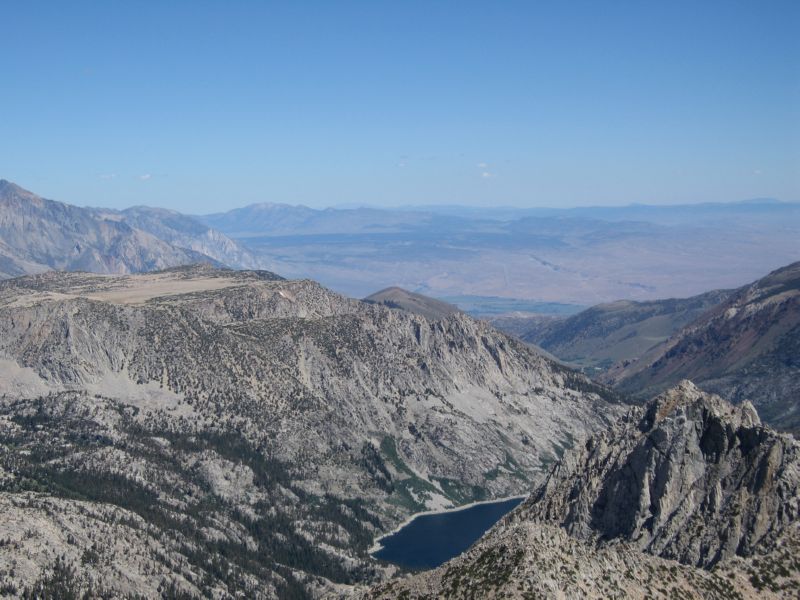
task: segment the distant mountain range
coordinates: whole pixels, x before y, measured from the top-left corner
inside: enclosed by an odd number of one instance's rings
[[[206,260],[235,268],[263,268],[293,278],[311,278],[352,297],[365,297],[379,289],[397,287],[432,297],[457,299],[464,308],[479,303],[486,313],[496,314],[510,308],[587,306],[624,299],[642,301],[697,295],[712,289],[732,289],[799,258],[797,240],[800,235],[800,204],[761,201],[721,204],[544,209],[452,207],[318,209],[282,204],[258,204],[206,216],[189,216],[158,208],[136,207],[121,211],[77,207],[42,199],[6,181],[0,190],[0,277],[39,272],[50,268],[102,272],[136,272]],[[729,256],[737,256],[736,269],[730,269]]]
[[[772,221],[776,212],[796,215],[800,208],[800,204],[768,199],[753,199],[739,202],[719,203],[702,203],[687,205],[657,205],[635,204],[608,207],[540,208],[490,207],[447,205],[423,205],[387,208],[367,207],[342,207],[315,209],[307,206],[276,203],[258,203],[222,212],[194,217],[213,227],[239,237],[267,235],[294,235],[332,233],[367,233],[378,228],[397,231],[426,224],[432,224],[441,229],[457,229],[470,222],[507,222],[533,220],[590,221],[651,223],[658,225],[712,225],[741,223],[764,219]]]
[[[195,219],[237,238],[250,238],[264,236],[310,235],[337,235],[402,232],[424,227],[444,228],[452,220],[427,211],[396,209],[361,208],[347,209],[314,209],[300,205],[260,203],[209,215],[196,215]]]
[[[321,210],[282,204],[259,204],[195,218],[244,244],[261,257],[272,261],[272,268],[290,277],[310,277],[349,295],[360,298],[385,287],[398,287],[433,297],[462,297],[467,304],[470,296],[496,297],[500,303],[514,299],[589,306],[622,298],[639,301],[697,295],[712,289],[732,289],[780,266],[799,259],[800,204],[761,200],[724,204],[606,207],[563,209],[531,209],[428,206],[389,209],[359,208]],[[738,256],[735,270],[729,264],[729,256]]]
[[[120,220],[103,219],[90,209],[84,209],[44,199],[3,180],[0,184],[0,276],[10,277],[54,269],[117,273],[150,270],[181,264],[213,260],[207,256],[189,249],[176,247],[143,230],[134,228]]]
[[[200,262],[244,268],[261,267],[264,262],[226,236],[190,218],[171,211],[141,207],[120,211],[78,207],[42,198],[7,181],[0,179],[0,278],[43,272],[50,269],[104,273],[132,273]]]
[[[248,269],[265,267],[268,262],[256,256],[246,248],[220,232],[207,226],[193,218],[171,210],[141,206],[118,211],[101,210],[95,211],[104,219],[113,220],[117,219],[133,228],[145,231],[174,246],[191,250],[210,257],[221,264],[236,268]]]

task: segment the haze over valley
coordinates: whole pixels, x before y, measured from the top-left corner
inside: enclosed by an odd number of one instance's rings
[[[262,204],[206,216],[189,216],[157,208],[137,207],[124,210],[86,209],[44,200],[6,181],[0,188],[0,210],[4,210],[5,240],[18,255],[5,258],[5,275],[38,272],[45,268],[78,268],[100,272],[127,272],[206,260],[236,268],[262,267],[292,278],[311,278],[356,299],[391,286],[468,305],[478,302],[510,312],[560,311],[547,303],[584,307],[617,300],[649,300],[687,297],[713,290],[738,287],[800,257],[800,204],[763,201],[674,206],[639,206],[574,209],[474,209],[462,211],[440,207],[408,209],[311,209],[300,206]],[[64,258],[36,256],[37,236],[49,235],[46,231],[23,234],[16,201],[36,197],[42,220],[32,220],[36,227],[62,228],[67,214],[108,231],[98,238],[103,248],[64,246]],[[92,253],[103,251],[107,256],[102,261]],[[509,300],[520,300],[518,307],[509,306]]]
[[[402,2],[61,2],[42,0],[3,4],[0,172],[0,599],[41,600],[799,600],[800,592],[800,3],[790,0],[705,2]]]

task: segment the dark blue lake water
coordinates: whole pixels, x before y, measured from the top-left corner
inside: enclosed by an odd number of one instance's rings
[[[467,549],[484,533],[503,516],[518,505],[523,499],[517,498],[476,505],[465,509],[437,514],[423,515],[417,517],[397,532],[381,540],[382,549],[372,555],[377,558],[409,569],[418,570],[431,569],[437,567]]]

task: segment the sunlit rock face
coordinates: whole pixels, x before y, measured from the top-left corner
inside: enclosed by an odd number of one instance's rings
[[[366,554],[374,538],[414,512],[521,493],[543,480],[553,462],[589,434],[604,428],[623,411],[608,390],[547,359],[528,346],[460,313],[436,319],[342,297],[309,280],[289,281],[265,271],[232,271],[204,266],[120,276],[54,272],[0,282],[0,491],[22,523],[38,519],[38,499],[48,499],[46,519],[60,520],[59,511],[69,511],[75,539],[89,544],[91,523],[116,523],[113,535],[122,535],[133,516],[147,523],[128,569],[144,594],[171,586],[197,594],[285,597],[297,589],[314,590],[379,578],[383,570]],[[37,567],[15,572],[13,585],[24,590],[55,569],[54,555],[23,545]],[[95,556],[73,561],[80,590],[87,591],[90,579],[113,588],[115,579],[94,564]],[[17,545],[0,545],[0,571],[17,559]],[[96,539],[99,565],[117,556],[115,547]],[[36,521],[43,540],[55,524]],[[155,570],[147,560],[170,556]],[[85,515],[77,501],[98,507]],[[129,582],[123,593],[140,588]]]

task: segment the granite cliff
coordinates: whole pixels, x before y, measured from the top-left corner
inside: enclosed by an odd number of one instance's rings
[[[467,552],[434,571],[390,582],[355,595],[365,598],[736,598],[796,598],[800,588],[800,442],[762,425],[752,405],[734,406],[684,381],[643,407],[632,408],[618,423],[567,453],[540,487]]]

